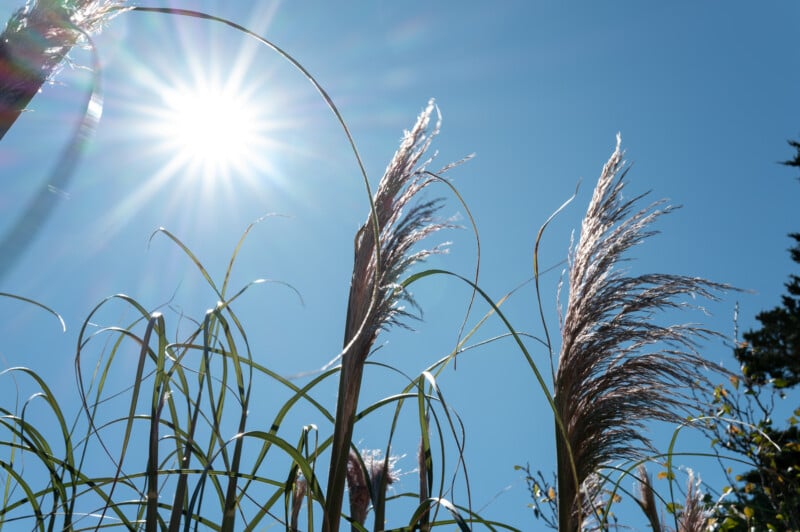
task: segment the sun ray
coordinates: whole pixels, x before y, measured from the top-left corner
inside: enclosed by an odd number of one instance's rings
[[[170,216],[175,216],[201,230],[197,224],[208,220],[211,212],[230,212],[234,208],[246,216],[256,217],[264,213],[253,208],[242,209],[247,200],[260,198],[263,210],[275,208],[270,200],[277,194],[294,196],[293,183],[286,175],[287,161],[306,156],[303,146],[296,142],[297,130],[308,125],[302,115],[306,98],[317,98],[312,89],[302,93],[286,89],[287,82],[276,77],[280,59],[271,60],[271,52],[248,38],[222,40],[219,29],[207,21],[152,15],[143,20],[150,31],[160,37],[144,44],[145,50],[125,50],[116,57],[118,70],[125,73],[119,83],[110,85],[111,101],[109,105],[122,119],[118,122],[108,122],[112,149],[127,165],[121,187],[136,180],[136,184],[112,210],[104,213],[97,231],[104,231],[101,240],[111,237],[107,228],[120,227],[154,202],[173,207],[158,217],[157,224],[170,223]],[[255,13],[257,27],[268,26],[275,13]]]

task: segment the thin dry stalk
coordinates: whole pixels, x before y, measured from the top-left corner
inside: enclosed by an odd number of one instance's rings
[[[688,392],[706,379],[703,371],[709,364],[696,353],[696,341],[714,333],[692,325],[682,324],[662,326],[652,320],[659,311],[688,307],[682,300],[685,296],[715,299],[714,293],[729,287],[699,278],[665,274],[628,275],[617,267],[629,249],[656,233],[648,228],[656,219],[673,209],[658,202],[632,213],[641,196],[628,200],[623,199],[625,170],[618,137],[616,149],[603,169],[582,225],[579,243],[570,253],[569,276],[569,295],[562,327],[562,343],[555,382],[554,403],[564,429],[556,429],[559,511],[559,531],[570,532],[579,530],[583,521],[580,491],[582,484],[604,465],[618,460],[636,458],[652,447],[643,430],[648,421],[682,422],[687,415],[701,410]]]
[[[424,441],[421,437],[417,455],[419,482],[419,501],[421,506],[427,504],[427,500],[429,496],[428,489],[428,470],[424,445]],[[430,529],[430,512],[427,508],[422,514],[418,522],[420,532],[428,532]]]
[[[0,140],[4,136],[46,81],[53,75],[72,47],[79,43],[82,37],[98,30],[121,6],[122,0],[29,0],[26,5],[15,13],[8,22],[0,38]]]
[[[444,249],[440,246],[416,251],[411,249],[427,236],[451,224],[434,220],[442,201],[434,200],[411,204],[412,200],[435,179],[425,169],[432,159],[421,160],[439,129],[439,121],[429,133],[429,125],[435,106],[431,100],[411,131],[406,132],[399,149],[383,175],[373,201],[373,211],[356,235],[354,264],[347,310],[340,380],[331,456],[323,532],[336,532],[339,527],[347,465],[364,364],[380,331],[394,325],[403,325],[401,319],[411,316],[402,305],[403,301],[415,307],[413,299],[400,285],[401,277],[412,265]]]
[[[653,532],[661,532],[662,529],[655,500],[655,492],[653,488],[651,479],[644,465],[638,467],[639,477],[639,489],[640,493],[639,504],[649,521]]]

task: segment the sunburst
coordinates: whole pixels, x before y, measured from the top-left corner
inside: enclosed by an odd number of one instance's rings
[[[196,70],[187,78],[174,77],[163,81],[154,76],[148,88],[153,94],[143,115],[144,120],[138,132],[148,139],[153,151],[163,157],[165,177],[183,176],[195,181],[199,178],[207,185],[235,180],[252,180],[270,169],[269,157],[273,126],[270,119],[271,111],[268,98],[254,96],[259,84],[209,66],[204,70]]]
[[[120,94],[109,106],[117,105],[120,121],[111,125],[109,131],[116,138],[113,147],[130,168],[122,173],[136,179],[136,184],[100,225],[105,235],[146,209],[156,197],[162,213],[156,222],[174,227],[176,218],[193,227],[206,220],[209,212],[230,212],[234,208],[243,215],[256,217],[264,213],[244,206],[255,197],[261,198],[267,211],[274,192],[283,193],[290,184],[283,171],[287,156],[303,149],[287,140],[303,121],[297,117],[299,103],[304,97],[316,96],[311,90],[299,96],[285,89],[286,84],[275,78],[273,65],[280,62],[266,47],[235,33],[219,36],[213,23],[182,18],[169,19],[162,16],[147,22],[160,25],[146,28],[159,38],[140,44],[144,50],[120,54],[117,62],[125,84],[117,86]],[[268,25],[268,15],[260,25]]]
[[[253,104],[232,91],[212,86],[198,86],[169,91],[164,97],[165,109],[162,123],[158,131],[163,136],[166,149],[174,153],[174,157],[184,161],[192,173],[198,172],[203,178],[228,177],[234,169],[245,173],[258,164],[259,123],[249,111],[253,109]]]

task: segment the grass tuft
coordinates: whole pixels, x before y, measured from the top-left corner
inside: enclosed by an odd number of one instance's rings
[[[399,148],[383,175],[371,204],[371,214],[355,236],[354,264],[347,309],[340,381],[330,465],[324,526],[324,532],[337,532],[339,525],[348,460],[364,365],[379,332],[393,325],[403,325],[402,319],[410,316],[401,303],[416,304],[402,283],[402,276],[415,264],[434,254],[443,251],[441,247],[412,251],[415,245],[429,235],[451,225],[434,219],[441,204],[439,200],[412,203],[426,187],[439,179],[426,171],[431,160],[422,159],[439,130],[440,118],[432,130],[428,128],[435,108],[432,99],[410,131],[406,132]]]
[[[617,460],[638,459],[654,448],[641,429],[652,420],[679,422],[702,409],[692,391],[705,382],[707,362],[695,352],[698,341],[715,334],[694,324],[659,325],[653,318],[662,311],[690,308],[686,297],[714,298],[728,286],[693,277],[663,274],[630,275],[620,267],[630,249],[655,234],[650,225],[673,209],[659,201],[637,211],[642,196],[624,199],[626,170],[619,143],[601,174],[582,225],[580,238],[569,258],[569,294],[563,319],[557,367],[547,327],[543,340],[518,332],[499,309],[514,291],[495,301],[477,285],[481,250],[474,219],[457,190],[441,176],[454,164],[432,173],[427,153],[442,121],[432,99],[405,136],[373,194],[356,145],[341,114],[323,88],[298,61],[270,41],[233,22],[199,12],[166,8],[135,7],[130,10],[206,19],[235,28],[284,57],[312,83],[338,120],[358,162],[370,203],[370,213],[356,235],[343,344],[340,368],[325,367],[302,387],[255,361],[243,322],[231,304],[265,279],[253,281],[232,293],[231,271],[252,223],[236,245],[221,283],[216,282],[200,260],[176,235],[161,227],[150,236],[164,235],[182,251],[213,292],[216,304],[196,321],[181,316],[174,339],[166,334],[170,317],[144,308],[135,298],[120,294],[104,299],[90,312],[78,334],[75,365],[82,411],[70,424],[47,384],[29,368],[11,368],[0,375],[31,384],[35,391],[12,411],[0,407],[0,468],[3,472],[0,525],[23,522],[36,530],[106,528],[249,530],[274,524],[298,531],[303,503],[307,508],[306,529],[313,530],[316,510],[324,532],[339,530],[346,483],[349,487],[351,529],[363,531],[371,504],[375,530],[384,530],[387,501],[408,497],[416,505],[406,528],[427,531],[435,527],[511,529],[508,525],[485,520],[473,510],[465,458],[465,427],[446,399],[437,378],[452,359],[470,347],[464,345],[490,316],[497,315],[509,332],[490,340],[511,336],[524,355],[555,417],[558,491],[548,488],[543,502],[558,507],[559,530],[577,532],[594,520],[604,527],[619,486],[605,491],[603,468]],[[0,44],[0,100],[0,139],[76,43],[91,43],[90,35],[113,15],[125,10],[120,0],[32,0],[10,20]],[[415,282],[432,275],[456,276],[473,290],[455,350],[426,368],[400,391],[357,410],[365,365],[400,374],[394,367],[368,361],[379,333],[396,326],[406,327],[418,308],[408,288]],[[478,255],[474,281],[441,269],[408,274],[412,268],[447,246],[420,247],[426,238],[453,225],[437,218],[443,201],[422,199],[423,190],[437,181],[445,184],[463,205],[475,231]],[[396,480],[390,453],[403,406],[410,404],[420,429],[418,492],[387,496],[387,487]],[[360,420],[387,407],[395,410],[384,450],[362,455],[352,448],[353,427]],[[250,427],[251,392],[256,385],[273,387],[289,396],[277,405],[268,431]],[[102,97],[97,81],[73,143],[62,160],[64,181],[72,174],[81,140],[99,121]],[[317,426],[305,425],[298,439],[281,428],[301,402],[333,425],[332,435],[319,441]],[[690,476],[686,504],[674,523],[678,530],[701,530],[704,522],[698,488]],[[522,339],[534,339],[550,350],[553,393]],[[640,504],[655,530],[660,527],[651,482],[642,467]],[[136,316],[128,323],[98,329],[94,316],[117,304]],[[314,395],[318,386],[338,374],[339,390],[334,415]],[[473,302],[481,297],[491,308],[476,326],[463,335]],[[30,409],[43,405],[56,423],[34,426]],[[326,491],[319,483],[317,461],[330,448]],[[116,373],[128,360],[136,362],[128,383],[119,389]],[[466,485],[466,505],[450,501],[460,474]],[[539,298],[538,247],[551,216],[537,234],[533,270]],[[38,213],[50,204],[36,200],[20,224]],[[0,294],[36,305],[62,319],[47,307],[23,297]],[[447,439],[454,441],[455,466],[449,461]],[[13,246],[28,234],[12,229]],[[671,476],[674,437],[666,462]],[[542,491],[528,470],[534,495]]]
[[[705,371],[711,365],[696,352],[697,342],[716,333],[691,324],[660,325],[653,319],[659,312],[693,307],[684,299],[698,297],[712,299],[729,286],[694,277],[666,274],[630,275],[620,267],[630,249],[656,233],[650,227],[660,217],[674,210],[660,201],[635,211],[643,195],[626,200],[623,195],[626,172],[618,136],[616,148],[601,173],[582,225],[579,241],[571,253],[568,276],[569,294],[562,326],[562,342],[556,375],[554,399],[561,424],[556,431],[558,483],[559,531],[578,531],[588,511],[583,505],[590,497],[580,493],[601,467],[614,461],[638,458],[653,448],[643,430],[645,423],[655,420],[679,423],[703,410],[690,392],[706,382]]]

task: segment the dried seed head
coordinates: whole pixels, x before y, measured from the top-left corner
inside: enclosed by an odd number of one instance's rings
[[[359,458],[355,451],[351,450],[348,458],[346,479],[349,492],[350,508],[351,520],[362,525],[365,523],[371,499],[370,494],[370,490]]]
[[[0,70],[3,74],[0,78],[0,139],[4,135],[46,81],[55,75],[72,47],[87,41],[91,33],[95,32],[116,14],[122,12],[122,0],[29,0],[27,4],[10,18],[0,38]]]
[[[12,15],[5,28],[2,41],[5,50],[18,66],[27,70],[44,72],[46,78],[50,74],[55,62],[60,62],[72,46],[79,43],[86,37],[100,30],[111,18],[124,11],[123,6],[124,0],[65,0],[57,1],[29,0],[25,6]]]
[[[382,457],[381,451],[377,450],[361,452],[364,457],[364,462],[370,474],[370,482],[372,493],[379,494],[381,489],[385,490],[399,479],[399,471],[395,466],[400,457],[394,456]]]
[[[425,169],[430,160],[421,161],[439,127],[429,132],[428,127],[435,106],[431,100],[411,131],[406,132],[400,147],[386,170],[373,199],[370,215],[355,236],[354,263],[346,313],[343,351],[324,368],[342,360],[342,365],[331,456],[326,513],[332,519],[341,513],[344,482],[359,487],[351,461],[350,450],[354,422],[365,362],[380,331],[394,325],[402,325],[403,318],[410,315],[402,306],[403,301],[415,306],[413,300],[402,284],[404,275],[410,267],[429,256],[443,251],[441,246],[419,250],[414,249],[428,235],[452,224],[435,220],[441,203],[437,200],[415,203],[420,192],[439,177]],[[351,492],[351,502],[361,503],[360,495]],[[390,478],[388,471],[384,471],[382,484],[387,484]],[[330,522],[331,529],[336,530],[338,525]],[[448,164],[439,174],[454,166]]]
[[[406,132],[400,147],[387,167],[374,196],[375,213],[370,215],[357,234],[355,241],[355,257],[345,335],[347,345],[359,335],[359,347],[353,350],[365,358],[371,344],[380,330],[392,325],[403,325],[402,319],[411,315],[402,306],[403,301],[417,307],[410,294],[400,286],[402,275],[412,266],[433,254],[444,252],[446,243],[431,248],[413,251],[414,246],[431,234],[454,225],[446,221],[438,221],[436,217],[442,202],[438,199],[413,203],[427,186],[436,180],[426,169],[432,158],[422,160],[439,130],[440,121],[429,131],[431,116],[436,108],[431,100],[411,130]]]
[[[655,494],[650,477],[644,465],[640,465],[638,469],[639,479],[639,501],[642,509],[649,521],[653,532],[661,532],[661,525],[655,500]]]
[[[703,370],[713,367],[696,352],[697,341],[716,333],[690,324],[660,325],[652,317],[660,311],[692,307],[681,299],[698,296],[713,300],[718,292],[731,287],[699,278],[666,274],[629,275],[619,267],[627,251],[655,233],[650,227],[655,220],[673,210],[659,201],[636,211],[641,196],[623,199],[626,171],[618,136],[616,149],[602,171],[583,222],[577,246],[571,251],[568,278],[569,295],[562,327],[562,343],[555,383],[554,401],[564,431],[557,434],[561,527],[571,531],[579,525],[578,489],[586,479],[604,465],[619,459],[637,458],[652,445],[642,429],[651,420],[682,422],[686,416],[703,410],[690,392],[707,379]],[[577,479],[571,473],[573,463]]]
[[[399,479],[399,471],[395,466],[400,457],[395,456],[383,457],[380,450],[361,450],[361,457],[351,450],[347,465],[347,483],[349,491],[351,514],[351,518],[356,522],[363,525],[366,519],[370,504],[374,499],[386,494],[385,490]]]
[[[290,529],[294,532],[298,531],[298,520],[300,511],[307,489],[307,482],[305,478],[301,476],[298,476],[294,484],[292,494],[292,499],[291,522]]]
[[[678,532],[704,532],[707,528],[708,518],[703,501],[703,496],[699,489],[700,479],[695,480],[694,473],[690,470],[688,475],[686,499],[684,508],[679,520],[679,525]]]

